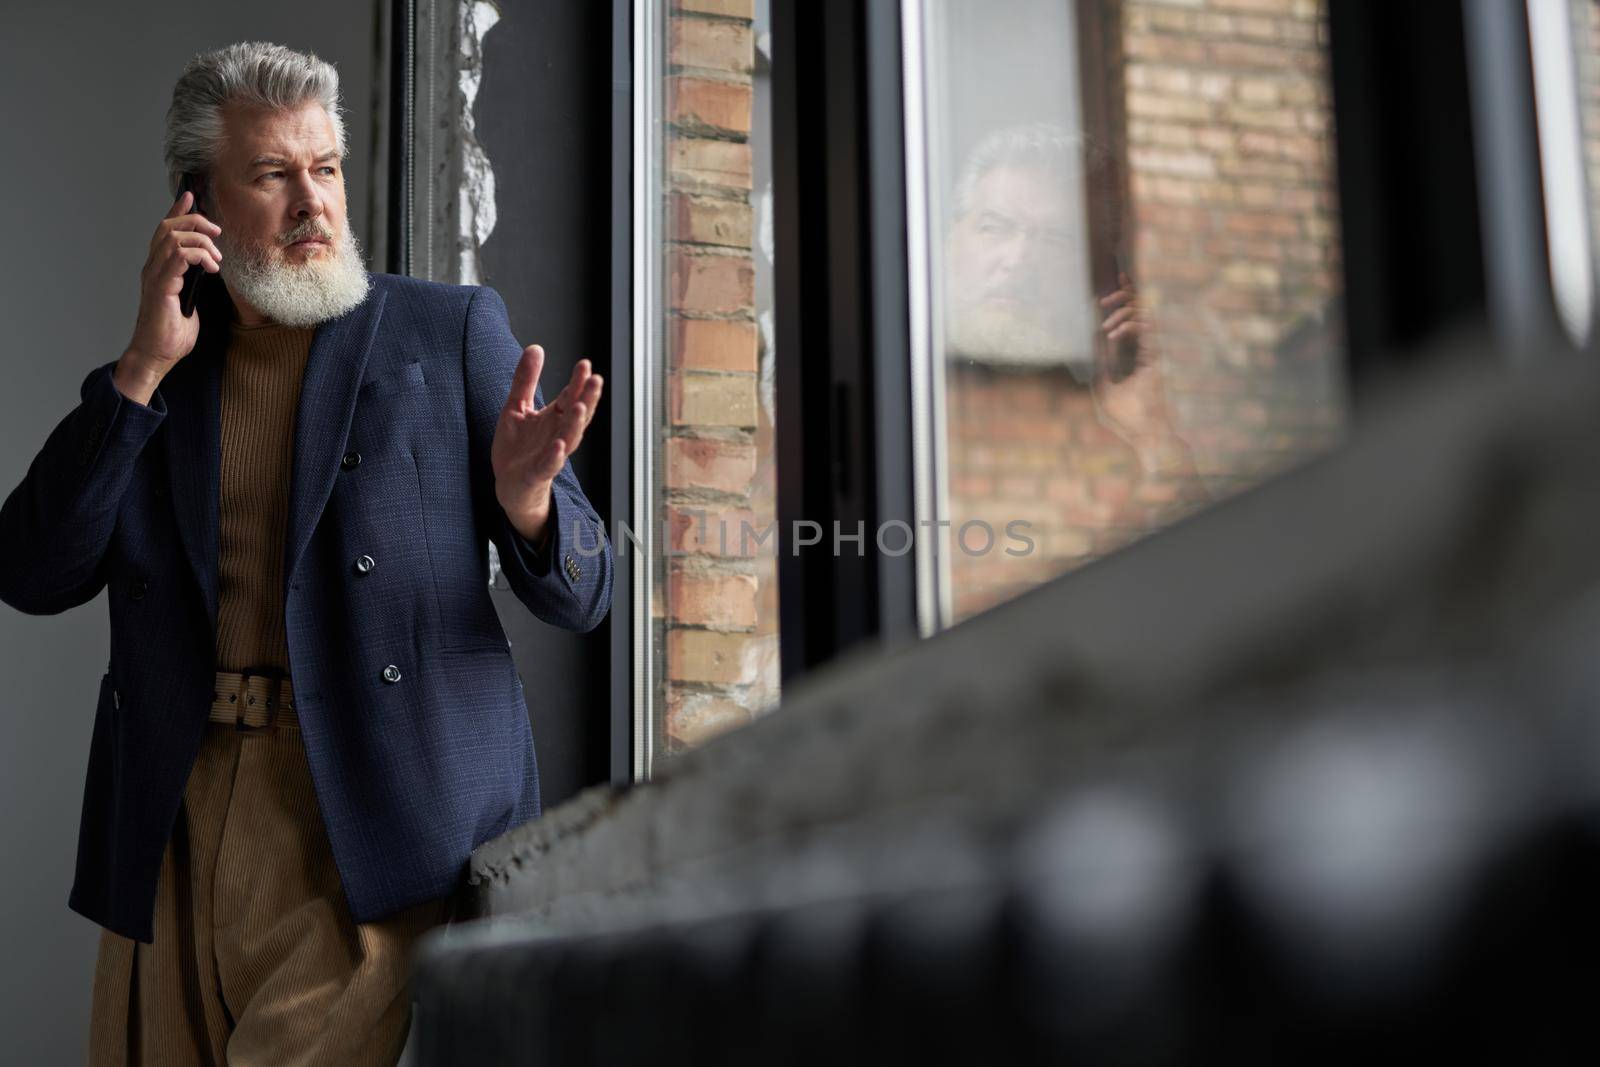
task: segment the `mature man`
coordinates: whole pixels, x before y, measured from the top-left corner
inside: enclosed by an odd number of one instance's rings
[[[1052,122],[999,127],[978,140],[957,174],[944,246],[945,372],[951,419],[950,480],[955,513],[1002,527],[1015,516],[1014,504],[991,488],[1003,478],[1033,478],[1039,488],[1028,519],[1042,547],[1038,554],[1013,559],[1001,554],[952,553],[958,613],[969,614],[1144,534],[1205,502],[1209,496],[1168,402],[1164,361],[1152,343],[1145,309],[1125,264],[1122,208],[1110,154]],[[1053,425],[1025,419],[997,436],[988,413],[1014,404],[1047,414]],[[985,443],[982,449],[959,447],[975,437]]]
[[[407,954],[417,935],[447,918],[447,901],[472,847],[539,813],[538,778],[521,682],[486,587],[489,540],[516,595],[547,623],[587,632],[610,605],[612,562],[601,524],[567,463],[596,409],[603,383],[585,359],[548,406],[538,387],[543,350],[516,343],[496,292],[365,273],[346,215],[337,73],[321,59],[278,46],[248,42],[195,57],[177,83],[167,121],[166,158],[173,189],[190,184],[157,227],[142,274],[138,318],[125,352],[84,379],[80,404],[59,423],[0,512],[0,599],[26,613],[59,613],[108,589],[112,647],[96,713],[71,907],[105,927],[94,985],[92,1059],[99,1063],[392,1064],[408,1031]],[[180,310],[186,269],[206,271],[196,314]]]

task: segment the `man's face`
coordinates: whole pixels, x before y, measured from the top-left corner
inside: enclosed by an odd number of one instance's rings
[[[211,177],[218,219],[230,241],[260,250],[270,265],[300,265],[330,258],[346,226],[344,179],[332,122],[322,106],[311,102],[293,110],[273,111],[240,105],[224,107],[225,147]]]
[[[948,339],[953,349],[970,355],[1075,356],[1093,339],[1092,301],[1083,255],[1084,226],[1063,177],[1039,166],[997,165],[975,182],[968,204],[949,232],[945,256]]]
[[[216,241],[223,256],[221,273],[243,324],[255,324],[258,319],[296,326],[314,326],[343,314],[363,301],[369,288],[360,250],[347,223],[344,181],[332,119],[320,104],[311,103],[291,109],[273,111],[231,104],[223,109],[225,145],[211,173],[214,220],[223,229]]]
[[[959,283],[954,289],[982,302],[1015,308],[1055,299],[1068,272],[1078,228],[1072,224],[1066,187],[1045,170],[1035,167],[998,166],[985,173],[974,186],[968,207],[951,231],[949,271]]]

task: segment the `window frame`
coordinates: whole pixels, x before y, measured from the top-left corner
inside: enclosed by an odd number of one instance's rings
[[[892,644],[917,637],[917,566],[910,556],[832,554],[832,530],[851,535],[860,523],[869,540],[885,521],[914,523],[912,455],[912,373],[907,262],[900,15],[898,5],[820,0],[772,6],[773,146],[777,363],[778,514],[780,526],[780,637],[783,683],[785,687],[858,643]],[[825,543],[795,555],[784,535],[803,519],[822,524]],[[781,353],[805,353],[805,359],[783,358]]]
[[[921,1],[818,0],[772,6],[772,127],[776,257],[775,320],[779,352],[807,355],[779,361],[776,371],[779,529],[802,518],[871,530],[895,518],[915,526],[930,492],[928,428],[913,421],[931,396],[915,308],[931,299],[907,270],[920,237],[908,227],[907,141],[907,16]],[[1358,415],[1382,383],[1421,359],[1431,340],[1452,330],[1493,325],[1504,360],[1541,339],[1562,338],[1548,273],[1538,154],[1529,150],[1536,121],[1524,7],[1470,0],[1462,5],[1385,8],[1331,2],[1328,14],[1347,360],[1353,412]],[[611,0],[610,297],[610,485],[601,487],[615,517],[638,529],[641,376],[638,252],[644,234],[637,173],[646,156],[639,139],[640,35],[656,31],[641,15],[647,0]],[[937,631],[929,621],[929,557],[792,552],[784,538],[779,573],[782,684],[786,687],[860,643],[895,644]],[[411,273],[416,163],[417,0],[391,0],[386,21],[388,173],[374,172],[374,197],[388,216],[380,258],[391,272]],[[638,601],[641,568],[627,543],[619,547],[609,649],[610,781],[618,787],[641,778],[636,663],[648,649],[648,599]],[[1510,241],[1542,269],[1515,275],[1493,269],[1485,249]]]

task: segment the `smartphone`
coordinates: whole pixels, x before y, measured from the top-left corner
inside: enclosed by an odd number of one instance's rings
[[[180,293],[180,310],[185,317],[192,317],[201,280],[206,272],[203,264],[192,264],[185,272],[182,289]],[[194,193],[194,202],[190,210],[196,213],[203,214],[199,209],[201,183],[192,173],[185,173],[182,178],[179,191],[180,198],[184,190]]]

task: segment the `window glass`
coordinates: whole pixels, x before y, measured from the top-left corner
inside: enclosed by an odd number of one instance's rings
[[[1133,0],[925,0],[907,43],[923,57],[908,145],[926,158],[931,365],[923,456],[938,491],[926,497],[942,529],[935,586],[942,622],[959,620],[1128,543],[1337,443],[1344,424],[1339,248],[1325,9],[1315,0],[1140,2]]]
[[[1552,288],[1557,315],[1570,340],[1581,347],[1591,335],[1595,287],[1593,227],[1600,224],[1596,199],[1600,186],[1600,17],[1595,0],[1528,0],[1527,7],[1540,165]]]
[[[1600,3],[1595,0],[1558,0],[1567,5],[1571,15],[1571,33],[1574,56],[1574,88],[1579,105],[1582,167],[1585,176],[1588,231],[1591,249],[1600,249]],[[1530,8],[1549,0],[1530,0]]]
[[[647,149],[653,162],[643,194],[654,216],[649,222],[654,263],[648,364],[655,398],[645,432],[655,439],[648,514],[654,519],[650,564],[652,640],[642,712],[648,759],[659,759],[748,721],[776,703],[779,683],[774,435],[771,199],[766,0],[657,0],[646,46],[654,49],[656,100]]]

